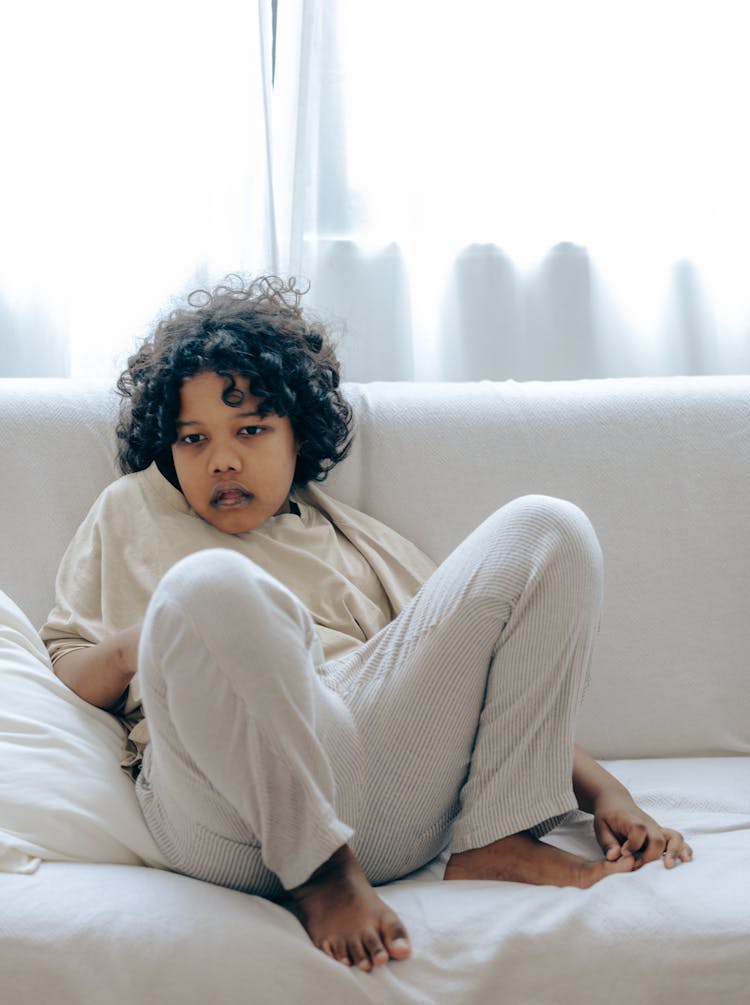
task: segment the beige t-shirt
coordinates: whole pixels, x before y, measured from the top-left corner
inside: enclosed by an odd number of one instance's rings
[[[287,586],[309,610],[318,631],[324,661],[347,654],[376,633],[399,613],[434,569],[434,563],[403,537],[373,518],[326,496],[315,484],[293,495],[300,512],[275,516],[255,530],[234,536],[221,531],[199,517],[153,463],[148,469],[122,477],[106,488],[96,501],[65,552],[57,575],[55,604],[41,632],[53,661],[71,650],[96,643],[142,619],[156,585],[169,568],[186,555],[208,548],[228,547],[245,554]],[[140,703],[140,688],[136,673],[119,714],[130,733],[130,752],[122,763],[130,768],[137,764],[148,736]]]

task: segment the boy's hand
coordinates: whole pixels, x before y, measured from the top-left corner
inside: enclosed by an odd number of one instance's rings
[[[692,858],[692,850],[679,832],[661,826],[638,806],[628,793],[616,789],[612,791],[602,791],[596,799],[593,808],[595,834],[607,860],[615,861],[624,856],[636,857],[634,869],[662,857],[666,868],[672,868],[680,862],[689,862]]]
[[[59,658],[54,667],[55,674],[72,690],[89,703],[106,710],[114,708],[130,683],[137,670],[138,649],[142,625],[138,623],[115,633],[99,643],[70,651]]]

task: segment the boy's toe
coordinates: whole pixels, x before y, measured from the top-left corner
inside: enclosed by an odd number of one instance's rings
[[[363,937],[364,948],[373,964],[378,965],[387,962],[389,955],[378,933],[373,930],[369,930]]]
[[[385,934],[385,945],[391,958],[398,959],[403,959],[410,955],[411,949],[408,937],[406,932],[400,924],[395,924]]]
[[[370,956],[362,941],[358,939],[351,939],[349,943],[349,956],[354,966],[363,971],[369,971],[372,967]]]

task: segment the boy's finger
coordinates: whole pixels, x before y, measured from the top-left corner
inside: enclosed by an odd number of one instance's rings
[[[684,862],[689,861],[692,857],[692,849],[685,843],[681,834],[671,830],[665,832],[668,838],[666,847],[663,853],[664,864],[666,868],[671,868],[679,862]]]
[[[623,853],[635,855],[642,852],[648,840],[649,836],[647,829],[643,824],[636,824],[632,826],[622,847]],[[659,854],[662,852],[660,848]]]
[[[596,823],[596,834],[597,840],[605,856],[608,861],[615,861],[622,856],[622,849],[620,843],[605,821],[601,820]]]

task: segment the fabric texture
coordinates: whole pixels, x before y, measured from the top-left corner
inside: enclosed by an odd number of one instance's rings
[[[424,866],[451,841],[458,852],[531,827],[544,834],[576,806],[571,781],[575,721],[587,673],[601,602],[601,552],[589,522],[576,506],[543,497],[526,497],[501,508],[451,554],[394,622],[348,656],[325,663],[316,674],[310,651],[315,631],[308,613],[290,591],[244,557],[226,549],[187,557],[165,575],[149,605],[138,657],[152,738],[136,788],[148,824],[172,867],[196,877],[268,897],[300,884],[342,844],[349,842],[371,882],[387,882]]]
[[[142,819],[130,781],[118,766],[124,731],[113,717],[83,701],[55,676],[42,641],[24,614],[4,593],[0,592],[0,871],[32,872],[42,860],[161,865],[165,864]]]

